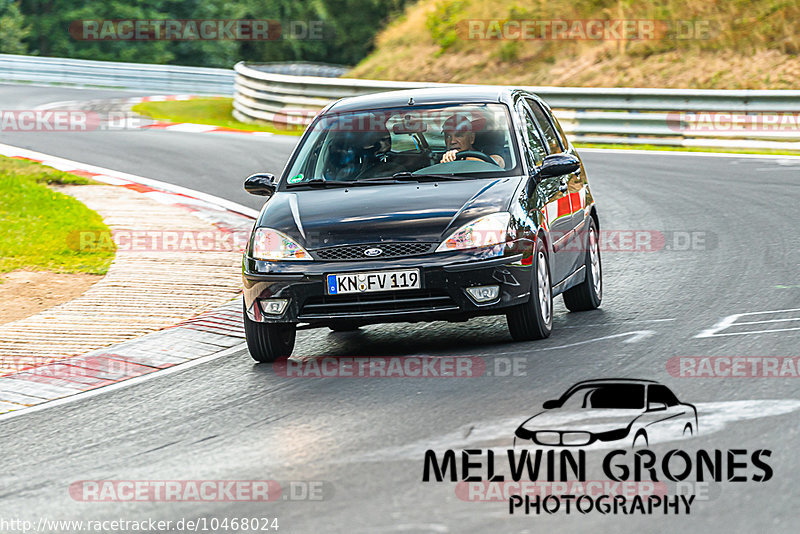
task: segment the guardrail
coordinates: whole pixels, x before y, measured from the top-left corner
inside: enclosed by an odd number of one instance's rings
[[[639,88],[602,88],[525,87],[546,100],[552,107],[570,136],[577,142],[624,144],[649,144],[686,146],[785,149],[800,150],[800,91],[643,89]],[[234,116],[239,120],[273,122],[277,115],[283,123],[306,125],[316,111],[338,98],[392,90],[459,85],[453,84],[348,79],[336,77],[347,71],[344,67],[303,63],[251,66],[240,62],[231,70],[223,69],[83,60],[0,54],[0,80],[102,87],[163,93],[168,92],[234,96]],[[754,117],[760,120],[758,129],[735,122],[747,122]],[[727,128],[716,123],[721,118],[729,124]],[[736,113],[737,117],[725,116],[725,112]]]
[[[624,144],[647,144],[684,146],[785,149],[800,150],[800,90],[694,90],[672,89],[525,87],[543,98],[551,105],[567,133],[577,142]],[[308,124],[314,113],[335,99],[384,91],[459,85],[438,83],[385,81],[290,75],[258,69],[240,62],[235,67],[234,117],[243,122],[281,122],[299,125]],[[760,128],[744,128],[736,122],[767,113],[770,117],[759,118]],[[790,123],[783,128],[773,120],[784,121],[788,118]],[[729,128],[720,126],[719,120],[727,121]],[[725,116],[728,111],[736,116]]]
[[[0,54],[0,80],[99,87],[132,90],[162,92],[174,92],[211,95],[232,95],[234,87],[234,71],[227,69],[128,63]]]

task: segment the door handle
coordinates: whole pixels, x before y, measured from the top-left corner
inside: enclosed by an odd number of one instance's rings
[[[568,183],[566,178],[562,178],[559,187],[559,191],[562,192],[566,192],[568,189]]]

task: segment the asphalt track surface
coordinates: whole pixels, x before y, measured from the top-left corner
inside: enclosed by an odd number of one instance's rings
[[[280,532],[620,532],[797,532],[800,383],[796,378],[682,378],[669,375],[666,364],[674,356],[798,356],[798,311],[740,317],[737,322],[758,322],[717,332],[738,334],[695,337],[731,314],[800,309],[799,160],[652,154],[589,152],[583,154],[604,231],[651,230],[667,236],[666,247],[656,252],[603,251],[605,293],[601,310],[569,314],[558,298],[552,338],[540,342],[514,343],[502,318],[480,318],[468,322],[373,326],[349,334],[310,329],[299,334],[294,356],[473,356],[484,362],[489,373],[475,378],[290,378],[279,376],[270,365],[255,365],[244,348],[208,363],[81,400],[1,421],[0,518],[114,520],[257,517],[279,518]],[[690,516],[571,514],[509,516],[506,502],[461,502],[452,482],[422,483],[425,449],[510,448],[515,427],[577,381],[605,377],[649,378],[668,384],[682,401],[696,403],[701,412],[699,437],[651,446],[659,454],[674,448],[772,450],[770,482],[721,483],[710,501],[695,502]],[[242,192],[243,177],[256,170],[279,173],[296,139],[138,130],[83,133],[0,133],[0,142],[178,184],[258,208],[261,201]],[[101,480],[230,480],[325,481],[324,499],[309,501],[191,503],[187,502],[85,503],[71,498],[68,487],[76,481]],[[110,91],[0,85],[0,109],[27,109],[54,101],[120,96]],[[671,232],[700,232],[705,244],[681,251],[685,235]],[[514,359],[520,367],[513,376],[493,376]],[[599,465],[601,452],[589,452],[589,464]]]

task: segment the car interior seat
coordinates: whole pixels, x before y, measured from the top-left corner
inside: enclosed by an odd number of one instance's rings
[[[511,162],[511,154],[509,149],[506,145],[507,136],[503,130],[488,127],[480,131],[475,131],[475,141],[473,145],[475,149],[487,155],[500,155],[506,163],[507,168]]]

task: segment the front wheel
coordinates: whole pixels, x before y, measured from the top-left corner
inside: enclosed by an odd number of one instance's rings
[[[543,339],[550,336],[552,329],[552,288],[547,254],[542,240],[537,238],[535,253],[531,292],[528,302],[514,307],[507,314],[507,323],[512,338],[517,341],[523,341]]]
[[[338,322],[329,325],[329,329],[334,332],[350,332],[355,331],[359,329],[361,325],[357,323],[349,322]]]
[[[256,361],[263,363],[270,363],[279,358],[288,357],[291,353],[294,347],[296,336],[296,325],[292,323],[261,323],[250,320],[245,309],[243,318],[246,341],[250,355]]]
[[[632,448],[636,449],[639,448],[645,448],[649,446],[649,440],[647,435],[644,430],[639,430],[634,437],[633,442]]]
[[[590,217],[587,244],[587,250],[585,256],[585,280],[581,283],[563,293],[563,300],[565,305],[571,312],[586,311],[598,308],[601,302],[603,289],[602,270],[599,246],[599,240],[597,228],[594,218]]]

